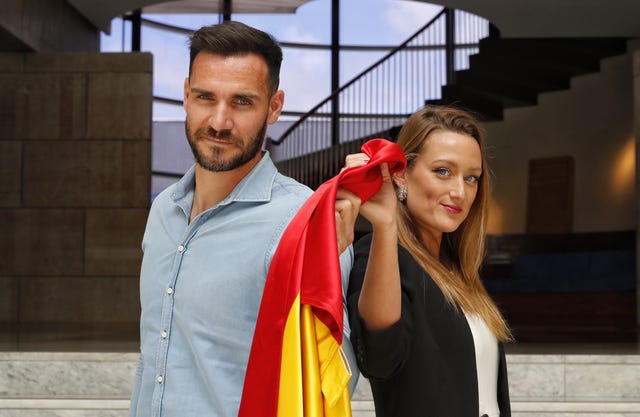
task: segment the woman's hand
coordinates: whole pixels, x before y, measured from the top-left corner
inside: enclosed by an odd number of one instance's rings
[[[382,163],[380,167],[382,178],[382,184],[379,191],[365,203],[360,206],[360,214],[370,222],[375,230],[380,228],[395,227],[397,200],[391,177],[387,163]],[[345,159],[345,169],[348,168],[367,165],[369,158],[365,153],[349,154]]]
[[[352,192],[342,188],[338,188],[336,196],[335,208],[336,230],[338,249],[339,255],[352,244],[354,239],[354,230],[355,224],[361,204],[360,198]]]

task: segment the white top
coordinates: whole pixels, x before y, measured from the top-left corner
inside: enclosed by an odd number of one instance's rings
[[[486,324],[477,314],[469,313],[465,313],[466,318],[472,333],[475,349],[479,402],[479,417],[485,414],[491,417],[499,417],[500,413],[497,398],[498,365],[499,361],[498,343],[495,337]]]

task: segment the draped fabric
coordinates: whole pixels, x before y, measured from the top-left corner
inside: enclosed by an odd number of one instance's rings
[[[369,163],[364,166],[346,169],[320,186],[302,206],[285,231],[275,252],[266,281],[251,348],[238,417],[343,417],[351,415],[348,385],[351,372],[342,348],[343,322],[343,301],[335,219],[335,202],[338,188],[342,187],[358,195],[364,203],[378,191],[382,183],[379,165],[387,161],[391,173],[401,170],[407,165],[402,150],[397,144],[384,139],[373,139],[362,145],[362,151],[370,157]]]

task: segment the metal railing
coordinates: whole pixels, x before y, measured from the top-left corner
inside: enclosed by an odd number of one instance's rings
[[[489,34],[489,25],[487,21],[477,16],[457,10],[444,9],[398,47],[364,45],[358,46],[341,45],[341,51],[382,51],[387,53],[383,57],[326,98],[308,112],[282,112],[285,116],[298,118],[284,134],[276,140],[268,138],[267,145],[274,160],[282,172],[314,188],[338,172],[346,154],[358,151],[363,141],[375,137],[393,138],[410,113],[425,105],[425,101],[440,98],[442,85],[452,83],[455,71],[467,68],[469,55],[477,52],[479,40]],[[143,26],[187,36],[192,30],[147,19],[140,18]],[[283,47],[327,50],[331,46],[280,42]],[[182,106],[182,100],[154,95],[155,102]]]
[[[284,173],[314,188],[338,172],[347,153],[356,152],[365,140],[375,137],[393,139],[397,130],[411,113],[424,106],[426,101],[440,98],[442,86],[453,79],[454,70],[468,68],[468,56],[477,52],[479,39],[488,35],[489,25],[487,21],[477,16],[461,11],[444,9],[402,44],[394,48],[378,61],[322,101],[299,119],[277,140],[269,139],[267,145],[280,170]]]

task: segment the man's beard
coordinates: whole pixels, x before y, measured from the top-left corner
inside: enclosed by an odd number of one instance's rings
[[[214,172],[220,172],[233,170],[243,165],[252,159],[261,151],[267,127],[266,119],[261,128],[251,140],[246,143],[246,148],[241,139],[231,135],[230,131],[217,131],[211,128],[199,129],[191,134],[188,119],[185,125],[186,135],[196,161],[199,165],[208,170]],[[238,148],[241,152],[225,159],[221,158],[224,150],[217,146],[210,146],[205,143],[203,149],[197,148],[201,137],[208,137],[228,141]]]

